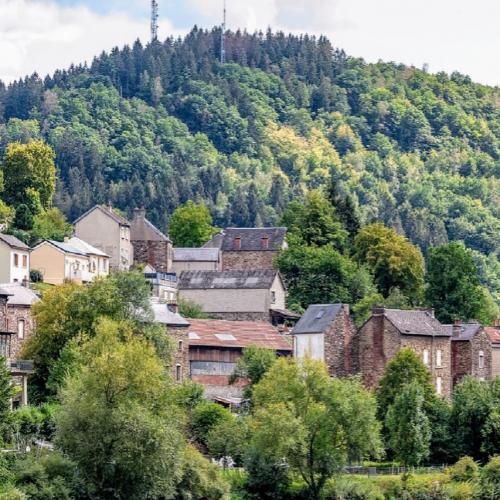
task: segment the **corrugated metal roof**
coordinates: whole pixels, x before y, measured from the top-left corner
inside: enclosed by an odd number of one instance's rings
[[[174,252],[173,261],[187,261],[210,262],[219,262],[219,248],[174,248]]]
[[[287,228],[283,227],[267,227],[265,228],[229,228],[225,229],[221,247],[222,251],[231,251],[235,250],[235,239],[240,237],[240,246],[239,250],[244,251],[276,251],[281,249],[285,242]],[[268,238],[268,248],[263,249],[261,244],[262,238]]]
[[[237,321],[219,320],[208,320],[192,319],[189,331],[189,346],[196,346],[234,348],[242,348],[252,345],[254,345],[279,351],[291,352],[292,348],[285,337],[278,332],[270,323],[264,322]]]
[[[447,336],[451,336],[451,332],[443,325],[431,314],[427,311],[423,310],[410,310],[384,309],[384,314],[402,334],[415,335]]]
[[[279,273],[275,270],[229,270],[225,271],[183,271],[180,276],[179,283],[179,289],[266,289],[271,287],[276,277]]]
[[[87,254],[108,257],[108,255],[103,251],[76,237],[73,237],[68,240],[67,244]]]
[[[321,304],[317,305],[310,305],[293,329],[291,334],[323,333],[330,325],[342,308],[342,304]]]
[[[169,326],[173,326],[188,327],[190,323],[183,317],[180,314],[170,311],[166,304],[158,302],[152,299],[151,304],[154,316],[154,320],[162,324]]]
[[[0,284],[0,296],[5,294],[9,295],[8,304],[15,305],[30,306],[40,300],[37,294],[32,290],[18,283],[7,283],[3,284]]]
[[[0,234],[0,240],[4,242],[11,247],[17,248],[25,250],[29,250],[30,247],[16,237],[12,235],[1,233]]]

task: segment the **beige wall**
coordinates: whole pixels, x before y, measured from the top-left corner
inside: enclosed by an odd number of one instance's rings
[[[60,284],[64,282],[65,268],[65,261],[64,254],[49,244],[45,243],[34,249],[31,253],[31,268],[40,271],[44,278],[44,282],[51,284]]]
[[[0,283],[9,283],[11,278],[11,250],[9,246],[2,241],[0,241]]]
[[[500,346],[495,347],[494,345],[492,348],[492,378],[499,377],[500,377]]]
[[[210,271],[214,271],[219,270],[219,266],[218,262],[214,262],[184,261],[176,261],[174,260],[172,264],[172,272],[173,272],[179,275],[183,271],[201,271],[205,270]]]
[[[277,275],[275,279],[271,288],[271,292],[274,292],[274,302],[272,299],[272,293],[268,294],[269,301],[269,305],[267,309],[275,308],[273,309],[286,309],[286,292],[284,288],[283,284],[281,280]]]
[[[85,241],[109,255],[110,259],[110,266],[114,269],[128,270],[131,266],[133,262],[133,248],[130,239],[130,229],[117,223],[99,209],[95,209],[82,219],[75,224],[75,236]],[[121,262],[123,257],[125,262]]]
[[[324,361],[324,333],[316,333],[314,334],[299,334],[293,335],[294,343],[294,357],[301,359],[309,356],[312,359]]]

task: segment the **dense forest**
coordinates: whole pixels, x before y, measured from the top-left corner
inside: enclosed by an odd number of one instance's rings
[[[129,214],[135,206],[145,206],[151,220],[165,230],[174,208],[190,199],[207,204],[218,226],[277,224],[290,201],[302,201],[309,190],[334,183],[342,193],[350,198],[364,223],[380,221],[406,236],[427,254],[429,248],[453,240],[463,241],[473,252],[483,282],[500,302],[500,265],[498,260],[500,231],[500,89],[477,84],[462,74],[436,74],[394,63],[368,64],[333,47],[328,39],[278,33],[227,33],[227,64],[219,64],[220,29],[208,31],[195,28],[183,39],[169,39],[143,46],[140,42],[97,56],[90,66],[75,66],[43,79],[36,74],[5,87],[0,81],[0,158],[10,142],[42,138],[55,149],[58,181],[55,203],[71,221],[95,203],[109,202]]]

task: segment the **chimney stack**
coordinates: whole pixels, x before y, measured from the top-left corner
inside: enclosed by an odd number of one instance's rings
[[[233,245],[233,249],[238,251],[241,250],[241,237],[235,237],[234,240]]]
[[[460,320],[456,320],[453,322],[452,331],[452,336],[453,338],[457,338],[460,336],[462,329],[462,324]]]
[[[268,250],[269,248],[269,237],[267,236],[265,236],[261,238],[261,249],[264,250]]]
[[[134,220],[144,220],[145,218],[145,208],[143,207],[141,208],[134,208]]]
[[[375,316],[381,316],[385,314],[385,307],[381,306],[374,306],[372,309],[372,315]]]

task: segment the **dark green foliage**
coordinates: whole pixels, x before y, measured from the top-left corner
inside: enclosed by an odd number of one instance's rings
[[[484,297],[480,287],[478,271],[471,254],[461,243],[453,242],[446,245],[431,249],[427,265],[427,283],[426,296],[429,303],[435,308],[436,316],[442,323],[449,323],[458,320],[468,321],[474,319],[479,319],[479,315],[483,306]]]
[[[0,356],[0,446],[6,436],[6,435],[9,430],[12,419],[11,406],[10,400],[13,394],[12,380],[4,357]]]
[[[197,303],[189,299],[180,297],[178,303],[179,309],[179,313],[183,316],[187,318],[194,319],[205,319],[209,318],[209,315],[203,311],[203,307]]]
[[[484,466],[480,474],[480,479],[476,491],[475,497],[478,500],[488,500],[495,499],[500,497],[500,456],[493,456],[489,462]]]
[[[192,412],[192,423],[191,425],[193,433],[197,440],[201,445],[206,446],[208,433],[215,427],[223,421],[231,419],[231,412],[219,404],[207,401],[204,401],[194,408]]]
[[[32,213],[29,207],[25,204],[20,204],[16,210],[16,214],[14,220],[14,224],[16,228],[23,230],[32,230],[34,222],[34,218]]]
[[[35,269],[31,269],[30,272],[30,281],[33,283],[38,283],[43,282],[43,275],[41,271]]]

